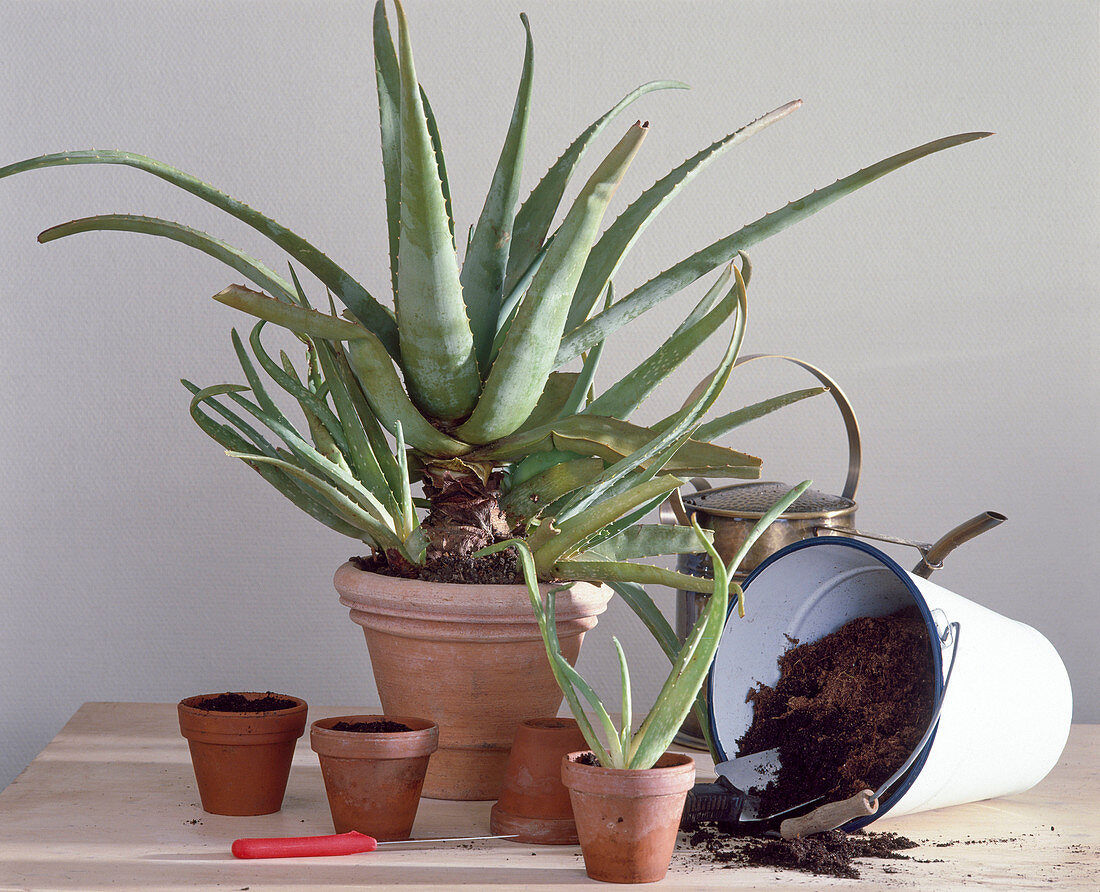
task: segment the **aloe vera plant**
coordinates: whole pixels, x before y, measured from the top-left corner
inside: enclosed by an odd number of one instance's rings
[[[160,177],[255,228],[328,289],[327,306],[315,309],[291,264],[288,278],[214,236],[170,220],[126,214],[99,215],[64,223],[40,234],[41,242],[97,230],[138,231],[182,242],[222,262],[250,281],[225,288],[214,299],[259,319],[247,337],[231,336],[246,383],[202,387],[187,381],[191,413],[200,428],[317,520],[368,545],[397,573],[407,573],[443,554],[465,555],[512,536],[525,540],[538,578],[608,581],[624,594],[671,654],[674,638],[639,584],[654,582],[709,592],[710,582],[635,561],[639,558],[698,549],[692,529],[639,523],[686,476],[757,478],[760,460],[712,442],[738,424],[813,392],[791,394],[703,423],[730,374],[747,321],[745,249],[885,174],[926,155],[982,137],[975,132],[941,139],[886,159],[806,196],[703,248],[616,300],[612,280],[646,226],[697,173],[722,153],[793,112],[801,103],[790,102],[703,148],[640,194],[602,233],[606,208],[648,132],[646,123],[631,125],[577,191],[557,228],[552,223],[589,148],[627,107],[651,91],[683,88],[677,81],[654,81],[629,92],[571,143],[523,202],[518,197],[533,78],[533,43],[526,15],[524,57],[514,109],[482,211],[460,255],[451,208],[451,189],[435,115],[417,77],[405,14],[396,0],[396,44],[383,1],[378,0],[373,24],[392,301],[381,301],[311,243],[253,208],[189,174],[147,157],[123,151],[73,151],[41,156],[0,168],[0,178],[42,168],[79,164],[119,164]],[[707,275],[715,277],[703,297],[662,345],[598,396],[591,385],[604,341],[637,316]],[[702,342],[728,323],[731,335],[719,365],[681,410],[649,426],[632,421],[633,412]],[[267,323],[291,330],[306,347],[304,366],[266,351],[261,335]],[[272,395],[273,387],[299,404],[306,430],[294,426]],[[415,482],[423,483],[423,499],[412,496]]]

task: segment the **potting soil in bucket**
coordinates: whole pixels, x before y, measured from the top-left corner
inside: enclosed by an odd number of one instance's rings
[[[712,735],[721,760],[738,756],[737,742],[753,724],[753,706],[745,697],[759,684],[775,687],[781,675],[777,659],[795,643],[815,642],[862,617],[884,617],[904,611],[924,622],[930,644],[932,712],[939,708],[938,726],[906,773],[881,796],[877,814],[848,823],[844,829],[854,830],[886,815],[893,816],[1021,792],[1040,781],[1056,763],[1069,733],[1072,698],[1067,673],[1053,646],[1033,628],[1000,615],[906,571],[880,550],[855,539],[827,537],[802,541],[780,551],[761,564],[745,583],[746,617],[730,613],[709,680]],[[954,654],[954,664],[946,690],[947,671]]]

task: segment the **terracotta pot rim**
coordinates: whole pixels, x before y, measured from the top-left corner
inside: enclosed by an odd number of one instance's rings
[[[574,759],[588,751],[580,751],[562,756],[562,780],[567,788],[583,792],[638,797],[684,793],[694,785],[696,766],[694,758],[686,753],[665,752],[653,767],[645,769],[618,769],[587,765]]]
[[[220,692],[195,695],[184,698],[177,703],[178,709],[200,716],[223,716],[229,718],[245,717],[284,716],[297,712],[307,710],[308,705],[304,699],[292,695],[273,692],[239,691],[218,691]],[[217,697],[224,693],[236,693],[251,699],[257,699],[269,695],[294,701],[294,705],[289,707],[262,711],[240,711],[210,710],[199,707],[196,703],[209,699]]]
[[[320,756],[348,759],[402,759],[428,756],[438,750],[439,726],[432,720],[418,717],[376,714],[360,714],[329,717],[312,722],[310,729],[311,748]],[[369,733],[337,730],[330,726],[342,721],[353,722],[370,722],[384,720],[398,722],[410,726],[410,731],[376,732]]]
[[[354,611],[398,617],[422,617],[434,622],[461,622],[534,624],[528,591],[524,584],[488,585],[431,582],[394,577],[361,570],[349,561],[339,567],[334,576],[334,585],[340,596],[340,603]],[[557,595],[556,611],[559,622],[598,615],[604,612],[613,592],[608,586],[581,581],[539,586],[544,593],[558,585],[569,586]]]

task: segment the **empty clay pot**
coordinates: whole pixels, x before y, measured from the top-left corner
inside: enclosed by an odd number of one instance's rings
[[[318,754],[334,826],[337,834],[354,830],[381,840],[401,840],[409,838],[419,803],[430,756],[438,747],[439,730],[434,722],[422,718],[382,715],[352,715],[322,719],[311,724],[311,747]],[[335,730],[333,726],[341,722],[354,723],[387,721],[404,724],[412,730],[371,732]]]
[[[552,717],[525,720],[518,728],[513,742],[500,798],[491,811],[490,833],[515,836],[519,843],[576,845],[578,840],[569,794],[561,779],[562,757],[587,746],[575,719]]]
[[[293,707],[265,712],[224,712],[200,708],[199,704],[218,695],[207,694],[186,698],[177,705],[181,734],[187,738],[203,809],[214,814],[239,816],[269,814],[280,810],[286,787],[296,741],[304,733],[308,705],[304,700],[286,695],[276,695],[295,702]],[[267,693],[241,692],[245,698],[253,700],[265,697]]]
[[[630,883],[657,882],[667,874],[687,794],[695,779],[695,762],[688,754],[665,753],[651,769],[621,770],[587,765],[575,760],[584,753],[573,753],[563,758],[561,765],[563,783],[569,789],[587,875],[594,879],[607,882]]]

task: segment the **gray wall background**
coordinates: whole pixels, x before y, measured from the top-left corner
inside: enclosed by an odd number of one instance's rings
[[[617,200],[617,209],[701,146],[789,99],[804,98],[804,108],[709,167],[649,229],[617,281],[619,293],[788,200],[893,153],[953,131],[992,130],[998,134],[908,167],[756,248],[746,351],[790,352],[829,369],[854,400],[866,442],[859,525],[926,541],[987,507],[1009,515],[1009,523],[953,554],[938,583],[1041,630],[1059,648],[1073,678],[1077,721],[1100,722],[1097,676],[1097,401],[1098,67],[1096,2],[605,2],[407,2],[419,70],[441,123],[461,233],[477,216],[510,114],[522,55],[521,9],[529,12],[537,51],[525,194],[573,137],[635,84],[663,76],[686,80],[694,89],[644,97],[601,142],[605,151],[634,117],[649,118],[653,129]],[[228,329],[247,322],[207,298],[241,276],[177,244],[126,234],[90,234],[39,247],[34,235],[55,223],[99,212],[138,212],[185,221],[282,267],[283,257],[254,232],[157,180],[127,168],[82,167],[39,172],[0,182],[0,406],[0,786],[10,781],[85,700],[171,701],[199,691],[258,688],[294,692],[315,703],[377,704],[365,646],[331,590],[331,571],[357,548],[298,512],[193,426],[180,376],[205,384],[238,379]],[[17,2],[0,0],[0,163],[67,148],[126,148],[170,162],[251,203],[324,248],[378,295],[388,282],[368,2]],[[843,428],[830,402],[818,399],[744,429],[726,442],[764,457],[766,477],[840,490],[846,461]],[[610,632],[623,638],[636,673],[636,700],[651,703],[665,671],[664,660],[628,611],[616,604],[590,637],[580,667],[605,691],[615,684]],[[692,292],[639,319],[606,351],[601,381],[612,380],[662,337],[694,301]],[[799,370],[761,362],[736,374],[723,397],[722,410],[812,383]],[[647,418],[676,407],[721,350],[715,342],[659,395]],[[654,593],[671,613],[673,594]]]

